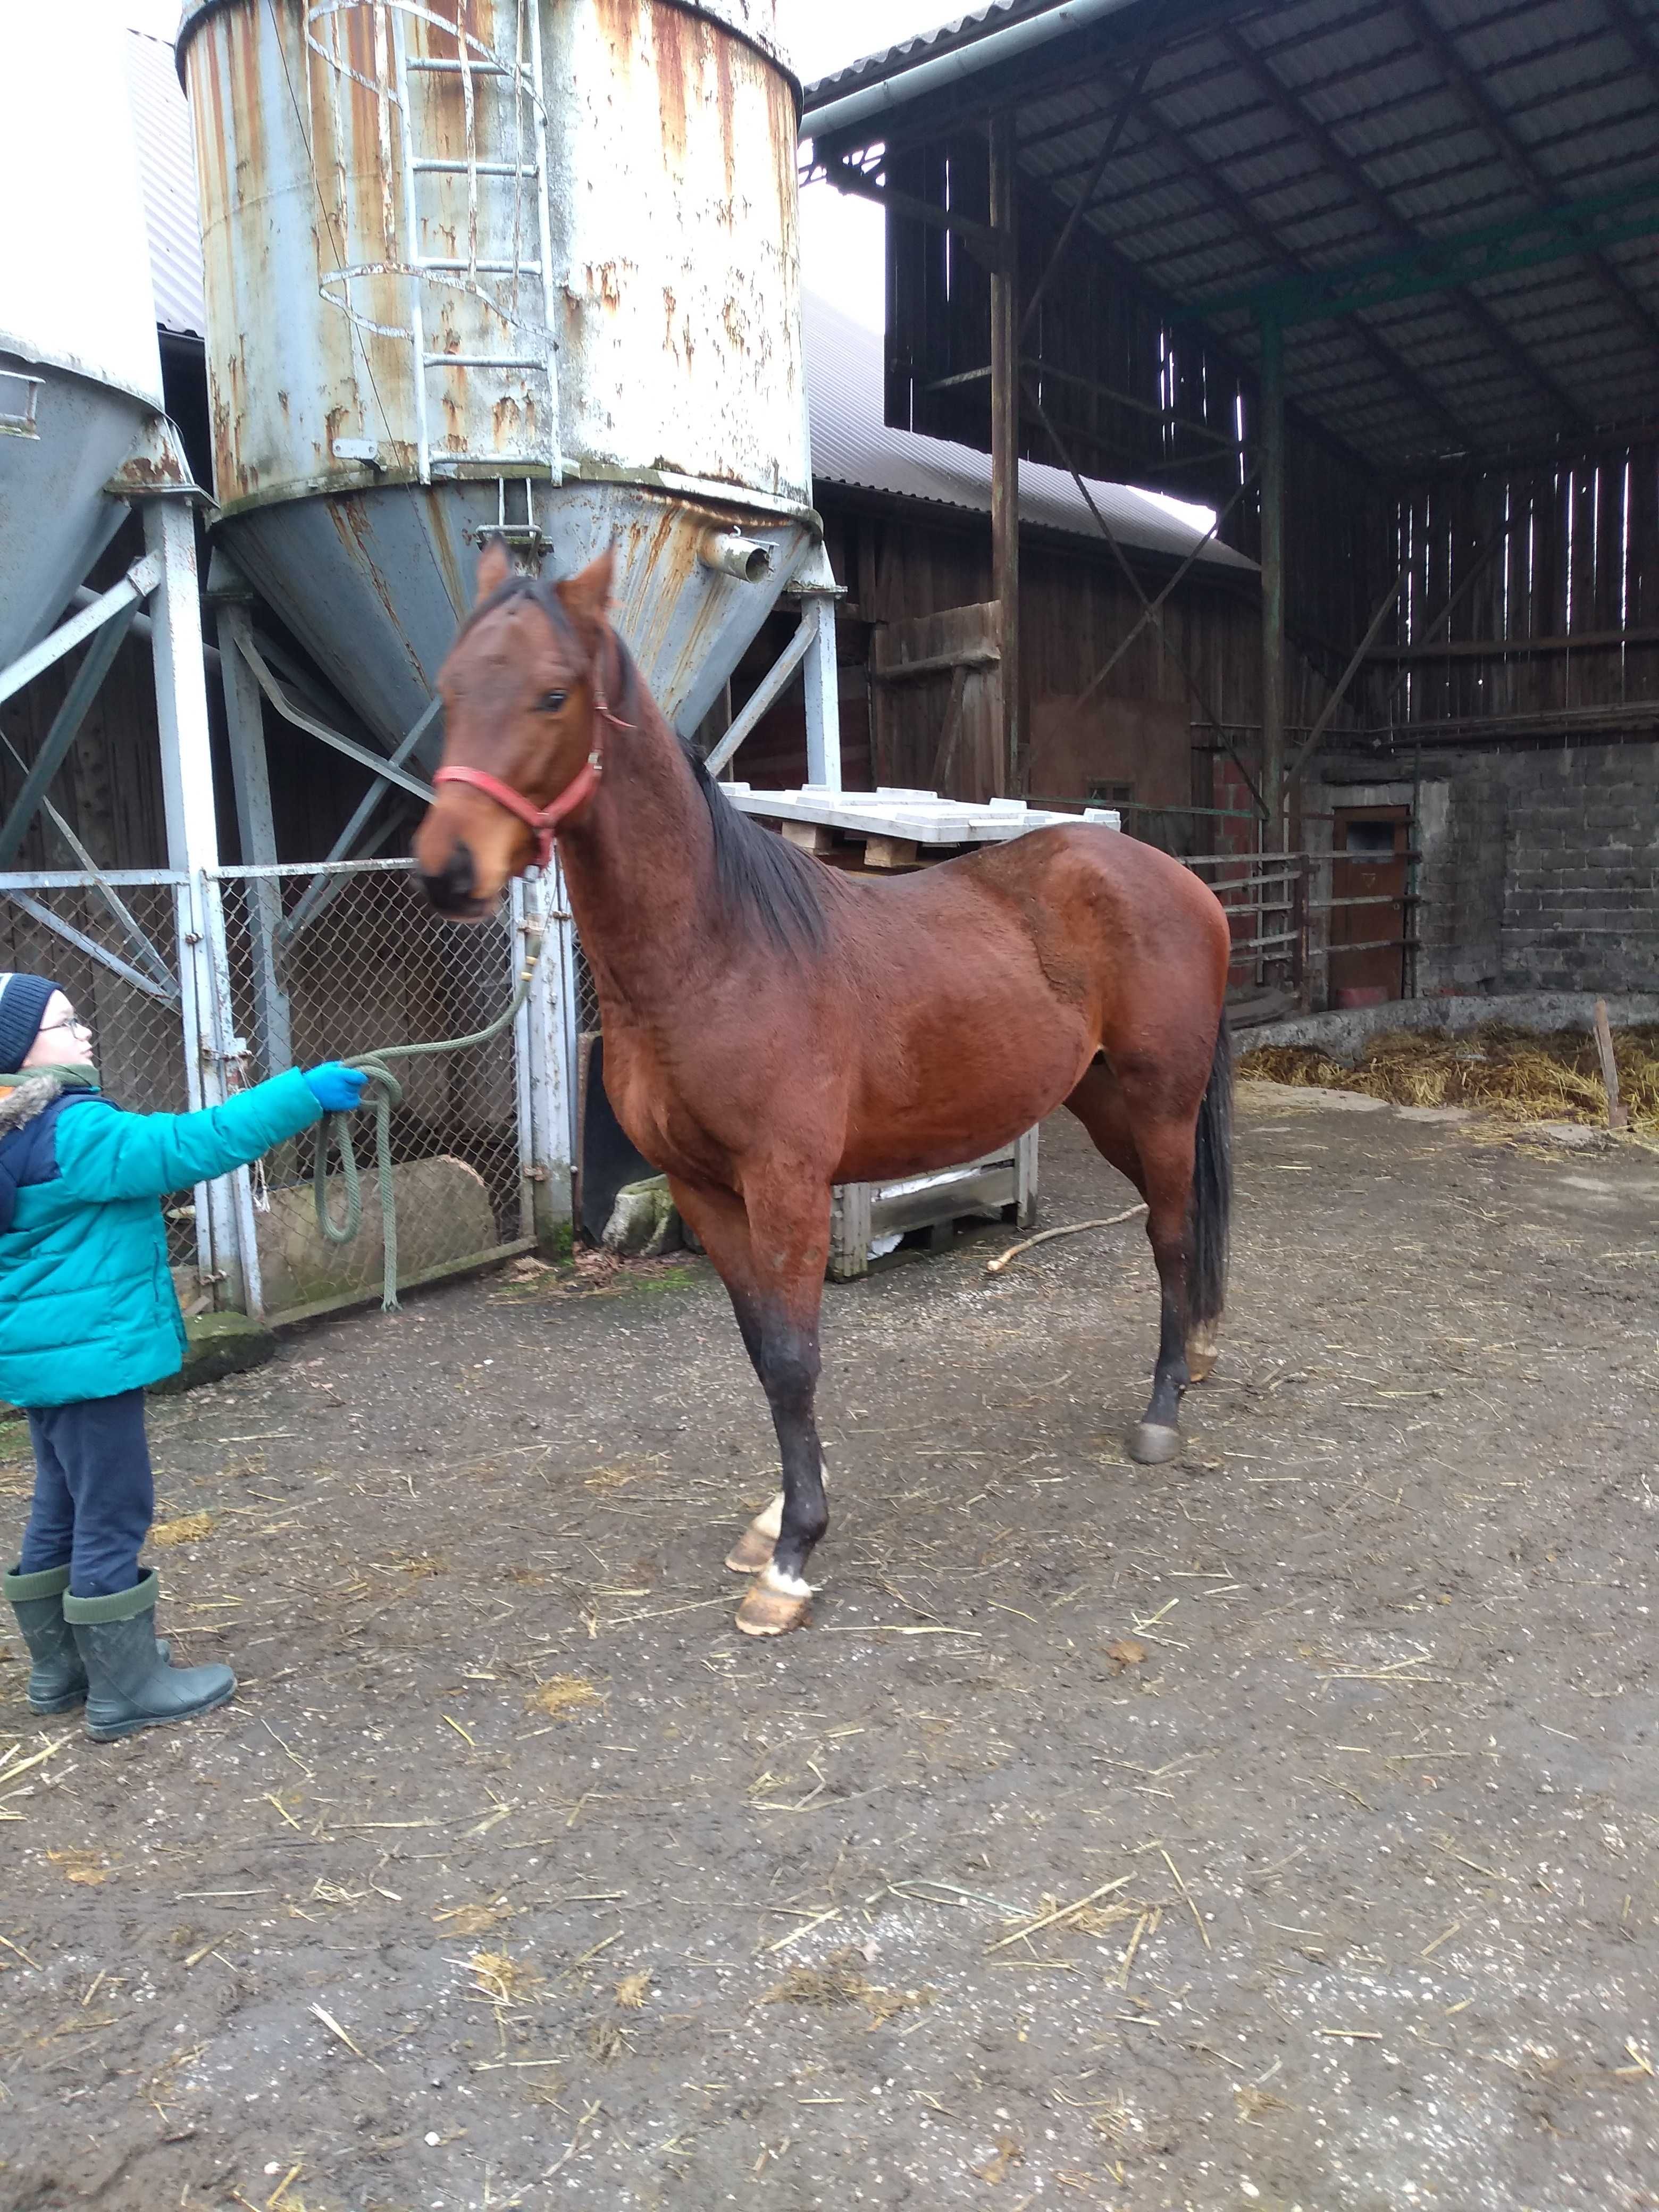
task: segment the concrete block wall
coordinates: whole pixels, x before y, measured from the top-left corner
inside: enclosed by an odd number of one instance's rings
[[[1571,748],[1438,752],[1424,759],[1416,831],[1420,851],[1419,995],[1540,990],[1650,991],[1659,987],[1659,744],[1633,743]],[[1378,784],[1377,763],[1334,759],[1326,769],[1326,805],[1349,804],[1351,789]]]

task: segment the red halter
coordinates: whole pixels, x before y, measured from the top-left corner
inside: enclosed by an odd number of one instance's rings
[[[538,809],[510,785],[483,770],[463,765],[444,766],[434,776],[434,784],[464,783],[480,790],[531,829],[537,839],[537,864],[544,870],[550,863],[557,826],[590,796],[601,780],[602,763],[597,750],[556,799],[544,808]]]
[[[513,787],[486,771],[465,765],[443,766],[434,775],[434,784],[462,783],[479,790],[530,828],[537,839],[537,864],[544,871],[550,864],[557,828],[590,797],[602,780],[603,762],[597,743],[582,768],[555,800],[539,809]],[[633,728],[609,708],[601,683],[596,678],[592,688],[595,715],[621,732]]]

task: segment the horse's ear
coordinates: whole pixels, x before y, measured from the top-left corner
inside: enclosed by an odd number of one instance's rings
[[[507,545],[501,537],[493,537],[485,541],[481,550],[476,577],[475,604],[480,604],[496,592],[507,581],[512,572]]]
[[[604,623],[611,597],[613,577],[613,551],[610,546],[592,562],[573,576],[560,580],[556,586],[560,599],[574,623],[580,628],[595,629]]]

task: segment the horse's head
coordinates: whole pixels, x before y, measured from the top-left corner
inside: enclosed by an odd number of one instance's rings
[[[413,849],[429,897],[440,912],[473,921],[491,914],[508,878],[548,854],[553,823],[591,793],[604,702],[599,677],[608,647],[605,613],[613,573],[611,552],[548,590],[514,574],[502,541],[494,538],[480,554],[474,609],[440,671],[437,684],[446,711],[446,743],[434,797],[416,833]]]

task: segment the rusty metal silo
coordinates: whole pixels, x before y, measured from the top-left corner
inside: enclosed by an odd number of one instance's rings
[[[795,164],[798,91],[775,45],[767,0],[192,0],[180,27],[179,59],[193,112],[204,251],[220,540],[368,721],[391,742],[416,722],[471,589],[479,536],[501,526],[562,572],[611,542],[618,553],[617,619],[665,712],[688,731],[706,714],[771,605],[814,546],[799,319]]]

